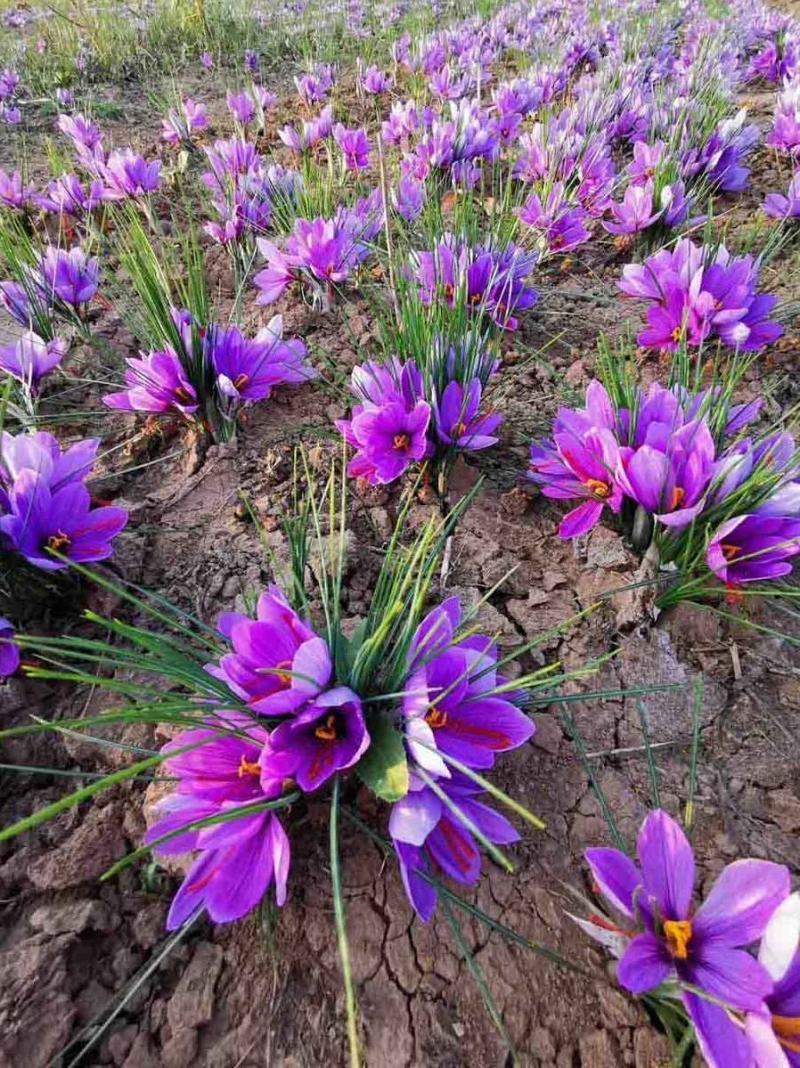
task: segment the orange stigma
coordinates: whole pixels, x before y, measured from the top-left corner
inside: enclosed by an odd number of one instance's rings
[[[610,488],[609,484],[601,480],[591,478],[586,481],[587,488],[596,496],[604,499],[610,494]]]
[[[324,722],[316,727],[314,732],[316,737],[322,741],[331,742],[337,740],[336,719],[335,714],[329,714],[326,718]]]
[[[692,937],[692,923],[688,920],[666,920],[663,925],[668,949],[673,957],[679,960],[686,960],[688,956],[688,945]]]
[[[433,730],[444,728],[447,724],[448,720],[448,716],[447,712],[440,709],[433,704],[424,718],[426,722]]]
[[[175,390],[175,395],[176,399],[185,404],[192,403],[193,399],[185,387],[179,385]]]
[[[670,510],[673,510],[679,507],[685,496],[685,490],[681,487],[676,486],[673,491],[670,504]]]
[[[49,537],[47,542],[47,546],[50,550],[58,552],[63,548],[67,548],[71,543],[69,536],[62,531],[60,529],[56,534]]]
[[[741,550],[741,546],[729,543],[721,543],[720,547],[726,560],[732,560]]]
[[[771,1019],[772,1027],[782,1047],[792,1052],[800,1052],[800,1017],[792,1017],[773,1015]]]
[[[249,380],[249,376],[245,373],[241,373],[234,379],[233,383],[234,389],[241,390],[248,384]]]
[[[397,450],[403,450],[407,449],[410,443],[410,440],[408,435],[404,433],[394,435],[393,440],[393,447]]]
[[[452,433],[452,437],[459,438],[465,434],[467,427],[463,421],[459,421],[454,425]]]
[[[677,326],[672,330],[671,336],[672,342],[679,342],[682,336],[683,331],[681,327]]]
[[[243,753],[238,770],[238,776],[242,778],[248,775],[260,776],[260,767],[257,762],[249,761]]]

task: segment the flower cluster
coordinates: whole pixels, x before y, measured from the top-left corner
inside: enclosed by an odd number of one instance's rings
[[[270,240],[258,239],[258,245],[267,265],[254,276],[253,281],[260,292],[256,303],[263,305],[273,304],[295,281],[308,291],[314,300],[326,307],[331,305],[336,286],[346,281],[357,267],[371,255],[371,242],[383,225],[383,212],[378,189],[351,208],[339,207],[331,220],[319,217],[311,221],[298,217],[283,250]]]
[[[21,121],[21,111],[19,107],[17,98],[20,82],[20,75],[13,69],[7,67],[0,72],[0,120],[9,125],[18,125]]]
[[[447,234],[434,250],[413,253],[413,277],[418,284],[420,300],[427,305],[435,300],[444,301],[448,307],[461,306],[478,315],[484,314],[496,325],[507,330],[515,330],[518,324],[517,314],[532,307],[538,299],[538,293],[525,282],[537,261],[537,254],[524,251],[510,242],[502,250],[489,245],[471,245]]]
[[[783,577],[791,571],[791,559],[800,552],[800,462],[794,440],[788,432],[771,432],[760,438],[741,437],[740,432],[759,415],[760,401],[730,407],[716,389],[693,395],[680,388],[667,389],[655,383],[646,391],[639,389],[632,408],[615,408],[603,386],[595,380],[588,387],[584,409],[561,409],[555,421],[552,440],[532,445],[530,476],[548,497],[583,501],[562,520],[559,532],[566,539],[587,533],[599,520],[606,505],[619,516],[626,501],[652,519],[662,535],[662,551],[668,558],[670,541],[688,529],[705,539],[705,562],[710,571],[728,586]]]
[[[193,143],[193,135],[206,129],[208,125],[208,115],[205,105],[190,98],[186,98],[181,104],[180,110],[173,108],[162,121],[162,138],[168,144],[174,147],[182,145],[190,148]]]
[[[173,322],[181,342],[179,348],[173,345],[127,360],[126,390],[106,395],[102,400],[110,408],[157,413],[175,411],[185,416],[193,416],[211,401],[225,418],[232,420],[243,405],[268,398],[275,385],[302,382],[315,377],[316,372],[306,363],[307,349],[300,339],[283,340],[282,317],[276,316],[252,339],[245,337],[236,325],[225,326],[214,324],[204,327],[193,320],[189,311],[172,309]]]
[[[382,364],[371,361],[356,367],[352,373],[351,388],[359,403],[353,407],[350,418],[337,421],[336,426],[356,452],[348,467],[348,473],[374,484],[389,483],[400,477],[412,464],[427,460],[435,463],[459,451],[477,451],[497,443],[495,432],[503,420],[501,414],[481,410],[483,390],[494,361],[484,359],[475,376],[463,383],[455,377],[456,351],[439,345],[437,349],[439,371],[424,375],[413,360],[404,363],[395,357]],[[444,380],[446,384],[440,388],[435,384]]]
[[[647,320],[648,326],[637,338],[639,344],[673,351],[683,343],[696,347],[711,339],[719,339],[724,345],[744,351],[757,350],[776,340],[783,332],[782,327],[768,316],[777,302],[775,295],[758,293],[759,263],[750,256],[733,257],[722,245],[715,249],[697,245],[688,239],[682,239],[671,249],[665,248],[646,259],[643,264],[629,264],[624,268],[619,287],[627,297],[648,303]]]
[[[797,946],[800,927],[800,895],[791,893],[790,871],[783,865],[752,859],[734,861],[721,871],[703,902],[694,909],[695,858],[682,828],[666,813],[657,809],[646,817],[637,839],[637,863],[618,849],[594,848],[585,853],[596,886],[621,919],[621,925],[602,917],[577,921],[586,932],[611,947],[619,959],[617,974],[620,984],[634,994],[655,993],[664,983],[675,985],[691,1022],[704,1059],[711,1068],[727,1068],[731,1065],[787,1066],[795,1063],[797,1002],[800,991],[800,953]],[[758,958],[747,951],[760,938]]]
[[[53,551],[77,563],[101,561],[112,555],[112,541],[127,523],[127,513],[120,508],[107,506],[93,507],[90,494],[83,482],[92,468],[99,443],[99,439],[87,439],[63,451],[54,436],[43,431],[14,435],[3,431],[0,441],[0,549],[17,553],[35,567],[48,571],[63,569],[68,564],[54,556]]]

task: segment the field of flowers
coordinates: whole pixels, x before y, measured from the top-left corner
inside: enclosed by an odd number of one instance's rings
[[[800,25],[786,8],[734,0],[347,1],[254,7],[232,0],[0,3],[0,1067],[252,1068],[330,1065],[785,1068],[800,1065],[800,765],[800,620],[793,566],[800,553]]]

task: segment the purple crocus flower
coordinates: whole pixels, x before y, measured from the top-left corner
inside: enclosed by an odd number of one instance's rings
[[[97,208],[105,198],[105,187],[101,179],[91,179],[86,190],[79,177],[74,174],[66,173],[49,183],[44,193],[33,198],[35,203],[44,210],[54,214],[71,216],[76,218],[81,217]]]
[[[692,420],[670,435],[663,448],[648,444],[635,448],[625,446],[619,449],[616,477],[624,492],[664,525],[677,529],[685,527],[701,512],[705,504],[705,495],[714,474],[715,462],[715,444],[707,425],[703,420]]]
[[[369,166],[370,143],[367,137],[366,130],[362,127],[355,129],[349,129],[339,122],[333,129],[333,136],[342,151],[347,169],[356,172]]]
[[[603,227],[610,233],[621,235],[636,234],[648,228],[662,215],[663,209],[653,211],[653,199],[654,191],[652,182],[648,181],[643,185],[630,184],[625,192],[622,203],[612,203],[611,209],[615,222],[603,222]]]
[[[366,408],[354,414],[350,424],[348,440],[359,448],[359,456],[350,464],[349,473],[357,477],[366,477],[374,484],[384,484],[394,481],[414,463],[422,460],[430,453],[427,433],[432,411],[428,403],[420,400],[409,409],[404,403],[393,401],[376,408]]]
[[[393,206],[400,216],[407,222],[412,222],[421,214],[426,200],[426,193],[424,184],[404,175],[399,181],[396,188],[391,190],[391,198]]]
[[[306,345],[299,339],[282,340],[282,316],[276,316],[252,339],[247,339],[235,325],[224,328],[216,326],[211,329],[207,338],[206,349],[217,377],[217,387],[223,396],[237,404],[267,398],[273,386],[283,383],[298,383],[316,377],[316,372],[304,362],[307,355]]]
[[[769,514],[749,514],[734,517],[723,523],[713,535],[706,551],[706,562],[710,570],[725,584],[733,587],[747,583],[775,579],[790,574],[793,568],[790,560],[800,552],[800,519]]]
[[[48,550],[54,550],[76,562],[95,562],[108,558],[113,552],[111,541],[127,523],[127,511],[114,507],[91,508],[89,492],[82,483],[71,482],[52,493],[45,476],[23,469],[8,492],[10,512],[0,518],[0,530],[14,549],[33,565],[44,570],[59,570],[67,567],[66,563],[51,556]]]
[[[337,772],[352,767],[369,747],[370,739],[365,724],[360,697],[348,688],[340,686],[320,694],[312,702],[274,730],[271,737],[272,750],[280,761],[291,760],[292,776],[303,791],[312,792]],[[269,760],[264,766],[269,769]]]
[[[68,342],[58,338],[46,341],[29,329],[14,343],[0,347],[0,368],[23,383],[33,396],[38,395],[41,379],[57,367],[68,351]]]
[[[0,304],[19,325],[29,328],[34,318],[34,311],[28,291],[23,285],[14,281],[9,280],[0,282]]]
[[[169,110],[168,117],[162,120],[162,138],[169,144],[175,146],[182,143],[190,144],[193,133],[205,129],[208,125],[208,115],[205,105],[190,98],[186,98],[182,103],[180,112],[174,109]]]
[[[244,90],[236,94],[229,92],[227,94],[227,103],[228,109],[236,122],[243,126],[247,126],[255,118],[255,104],[252,98],[248,92]]]
[[[24,184],[19,170],[15,170],[10,174],[0,167],[0,203],[10,208],[21,210],[27,207],[31,197],[32,189]]]
[[[765,969],[743,949],[761,936],[773,911],[790,892],[790,875],[784,866],[760,860],[739,860],[727,866],[717,878],[704,902],[694,911],[691,905],[695,876],[693,852],[680,826],[660,809],[647,815],[636,842],[639,865],[619,850],[608,848],[589,849],[585,855],[602,894],[629,920],[639,922],[645,929],[630,940],[616,971],[621,985],[637,995],[656,988],[673,974],[737,1010],[757,1010],[774,985]],[[682,996],[690,1015],[702,998],[686,991]]]
[[[244,55],[244,64],[245,68],[249,73],[253,74],[257,73],[259,65],[259,57],[258,53],[250,49],[246,49]]]
[[[214,65],[214,61],[212,56],[210,52],[206,51],[201,53],[200,62],[204,69],[208,70],[212,69]]]
[[[123,410],[161,413],[173,409],[185,415],[193,415],[199,408],[196,392],[186,376],[180,358],[170,346],[163,350],[142,354],[140,359],[126,358],[127,369],[125,373],[126,390],[103,396],[102,401],[108,407]]]
[[[434,774],[449,778],[450,772],[442,754],[451,756],[473,768],[486,769],[493,767],[496,754],[517,748],[533,736],[534,726],[530,719],[503,694],[493,693],[498,683],[496,669],[497,649],[489,637],[473,635],[427,657],[409,676],[404,684],[403,710],[408,748],[417,764]],[[418,635],[427,636],[435,620],[427,616],[418,629],[411,649],[416,649]]]
[[[168,930],[178,929],[197,908],[203,906],[215,923],[231,922],[244,916],[257,906],[274,881],[277,905],[284,905],[290,861],[290,843],[276,815],[270,811],[256,811],[211,825],[174,834],[196,821],[233,812],[238,808],[275,798],[281,791],[262,789],[260,759],[268,734],[249,725],[232,737],[210,730],[199,729],[182,732],[166,748],[171,751],[195,743],[198,747],[169,758],[165,763],[166,770],[180,779],[178,788],[159,804],[160,819],[150,827],[144,840],[149,844],[172,832],[175,836],[155,847],[157,852],[167,855],[196,851],[197,856],[172,902],[167,921]]]
[[[497,442],[497,438],[493,433],[501,423],[503,417],[498,413],[489,412],[480,416],[482,386],[479,378],[474,378],[465,387],[456,381],[449,382],[442,394],[441,399],[434,407],[434,416],[438,438],[446,444],[468,451],[476,451],[489,447]]]
[[[54,295],[66,304],[78,308],[92,300],[98,289],[100,264],[97,257],[89,257],[79,245],[67,251],[50,245],[41,257],[39,268],[44,286],[48,295]]]
[[[8,678],[16,672],[20,663],[20,650],[18,645],[14,643],[15,629],[8,619],[0,616],[0,681]]]
[[[238,696],[249,704],[255,712],[271,716],[288,714],[318,696],[329,682],[333,668],[328,645],[290,606],[278,587],[271,586],[259,597],[255,620],[237,613],[224,613],[218,623],[219,630],[231,643],[233,651],[223,656],[217,666],[209,664],[207,671],[225,681]]]
[[[614,513],[619,513],[624,495],[616,477],[619,449],[612,406],[606,391],[599,382],[593,381],[587,389],[587,408],[582,413],[561,409],[555,425],[554,440],[531,444],[529,478],[540,486],[543,495],[555,499],[583,498],[583,503],[566,515],[559,526],[559,535],[566,539],[585,534],[596,525],[606,504]]]
[[[381,71],[378,67],[371,65],[360,78],[360,83],[365,92],[371,95],[377,95],[389,91],[392,87],[393,82],[391,76]]]
[[[519,217],[523,222],[541,235],[546,251],[552,254],[566,252],[589,240],[591,233],[587,225],[589,218],[588,213],[580,206],[572,206],[564,195],[563,183],[555,182],[543,203],[537,194],[533,193],[519,211]]]
[[[96,439],[85,439],[63,450],[55,437],[43,430],[13,435],[4,431],[0,436],[0,510],[8,510],[10,506],[7,493],[24,470],[41,476],[53,493],[70,483],[82,481],[91,471],[100,441]]]
[[[106,199],[115,200],[144,197],[157,189],[160,183],[160,161],[156,159],[148,163],[141,155],[135,153],[130,149],[111,152],[102,170],[107,187]]]
[[[768,194],[762,206],[763,211],[769,216],[780,219],[795,218],[800,217],[800,173],[795,173],[789,185],[786,197],[776,193]]]
[[[436,889],[421,874],[442,873],[460,883],[470,885],[478,881],[481,869],[481,854],[479,846],[473,835],[453,811],[412,772],[410,788],[406,796],[392,806],[389,826],[407,896],[416,913],[423,922],[429,922],[433,915],[437,900]],[[465,776],[455,773],[450,780],[441,780],[439,784],[456,807],[495,845],[510,844],[518,840],[519,835],[504,817],[476,799],[479,789]]]

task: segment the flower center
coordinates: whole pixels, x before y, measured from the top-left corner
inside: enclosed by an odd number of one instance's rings
[[[455,291],[453,285],[448,283],[443,286],[443,291],[445,298],[449,300],[453,298]]]
[[[482,294],[478,292],[473,293],[469,299],[469,303],[473,306],[476,306],[480,304],[483,298]]]
[[[673,510],[679,507],[685,496],[685,489],[676,486],[673,491],[670,503],[670,510]]]
[[[176,399],[183,403],[191,403],[192,399],[186,388],[182,386],[179,386],[175,389],[174,394]]]
[[[732,560],[741,550],[741,546],[729,543],[722,543],[720,547],[726,560]]]
[[[242,778],[248,775],[260,776],[260,767],[258,763],[253,761],[249,761],[244,753],[242,754],[238,771],[238,777]]]
[[[329,714],[323,723],[319,724],[315,729],[314,733],[316,737],[322,741],[331,742],[337,740],[337,727],[335,714]]]
[[[426,723],[434,730],[443,728],[447,725],[448,719],[448,713],[434,705],[432,705],[425,717]]]
[[[671,955],[679,960],[686,960],[688,956],[688,945],[692,935],[692,926],[690,920],[666,920],[663,926],[667,947]]]
[[[610,488],[609,484],[601,480],[591,478],[586,481],[587,488],[596,496],[602,498],[606,498],[610,492]]]
[[[248,384],[249,380],[249,376],[245,373],[241,373],[234,379],[233,384],[235,389],[240,390],[244,388]]]
[[[67,548],[71,543],[69,536],[60,529],[56,534],[49,537],[47,543],[47,547],[53,551],[59,551],[63,548]]]
[[[408,448],[410,441],[408,434],[404,433],[400,433],[393,436],[393,447],[397,450],[404,450]]]
[[[682,327],[677,326],[672,330],[671,337],[672,341],[676,342],[680,341],[682,334]]]
[[[465,434],[467,428],[465,423],[462,421],[458,421],[453,428],[453,437],[459,438]]]

